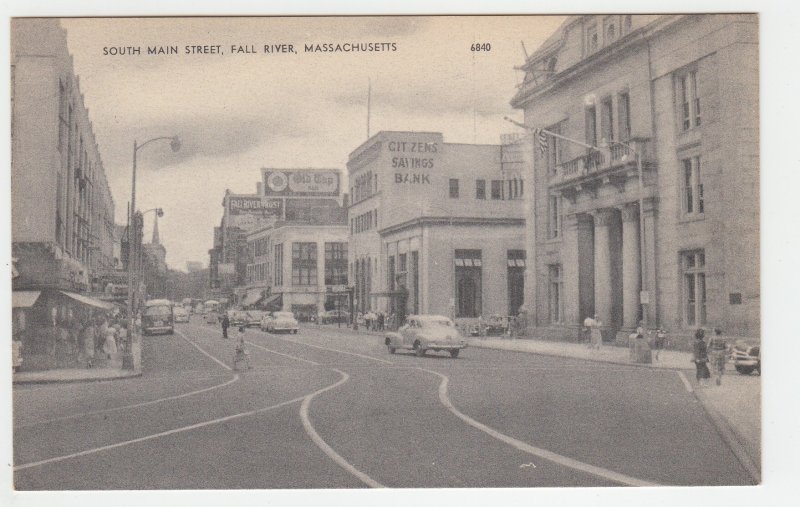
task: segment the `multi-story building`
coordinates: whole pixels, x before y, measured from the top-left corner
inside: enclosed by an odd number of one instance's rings
[[[379,132],[351,153],[348,164],[351,203],[348,209],[349,227],[349,269],[354,285],[357,311],[389,311],[402,318],[410,313],[441,314],[463,320],[492,315],[516,315],[523,300],[525,259],[523,207],[525,155],[532,150],[531,144],[481,145],[445,143],[442,133],[410,132]]]
[[[535,251],[526,292],[536,333],[575,336],[584,318],[596,314],[607,329],[607,339],[645,319],[648,327],[662,326],[672,333],[688,334],[697,327],[718,327],[730,335],[759,336],[759,311],[758,28],[756,15],[592,15],[571,17],[523,64],[526,76],[511,104],[524,111],[526,126],[545,129],[569,139],[544,134],[543,152],[535,149],[534,212],[527,215],[529,242]]]
[[[49,335],[44,330],[100,309],[107,310],[111,306],[85,294],[89,292],[101,292],[105,289],[98,275],[115,269],[114,251],[115,239],[114,204],[90,119],[67,46],[66,33],[56,19],[14,19],[11,23],[11,64],[12,116],[11,127],[12,249],[17,275],[13,278],[14,338],[23,342],[23,355],[27,356],[25,368],[51,368],[64,363],[66,358],[46,354]]]

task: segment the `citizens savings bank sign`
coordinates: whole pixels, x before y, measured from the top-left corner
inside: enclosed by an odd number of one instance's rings
[[[335,197],[339,195],[340,175],[339,170],[333,169],[286,170],[282,169],[262,169],[264,195],[272,197]]]

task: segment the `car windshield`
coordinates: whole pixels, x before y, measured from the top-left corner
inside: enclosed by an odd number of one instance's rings
[[[276,312],[272,315],[276,318],[292,319],[294,315],[290,312]]]
[[[161,306],[152,306],[145,309],[143,314],[146,316],[166,316],[171,314],[171,307],[166,305]]]
[[[453,325],[449,318],[440,317],[442,318],[437,318],[432,318],[419,319],[420,327],[432,327],[441,326],[452,327]]]

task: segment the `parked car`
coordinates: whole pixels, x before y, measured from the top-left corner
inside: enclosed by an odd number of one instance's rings
[[[178,322],[187,323],[190,321],[189,314],[185,308],[181,306],[174,306],[173,311],[174,320],[177,324]]]
[[[298,322],[295,318],[292,312],[282,312],[274,312],[266,324],[266,330],[270,332],[279,332],[283,331],[296,334],[299,329]]]
[[[208,324],[218,324],[219,322],[219,317],[217,313],[218,312],[211,311],[207,311],[205,314],[205,322]]]
[[[449,318],[438,315],[410,315],[407,319],[406,324],[399,328],[397,332],[390,332],[385,335],[385,343],[390,353],[394,353],[399,348],[413,350],[419,358],[429,350],[436,351],[446,351],[450,353],[451,357],[456,358],[459,354],[460,350],[467,347],[466,339],[462,336]]]
[[[265,312],[258,310],[249,310],[245,312],[246,326],[249,327],[259,327]]]
[[[731,356],[736,370],[742,374],[749,374],[757,370],[761,375],[760,344],[751,343],[744,340],[737,340],[732,349]]]
[[[155,300],[149,300],[145,302],[145,308],[142,314],[142,331],[143,335],[147,335],[159,333],[174,334],[174,323],[173,308],[170,301],[163,299],[157,299]]]
[[[486,322],[485,334],[488,336],[500,336],[506,334],[508,327],[508,318],[500,315],[491,315]]]
[[[247,317],[246,312],[239,310],[228,310],[227,313],[229,320],[230,326],[234,327],[245,326],[247,323]]]

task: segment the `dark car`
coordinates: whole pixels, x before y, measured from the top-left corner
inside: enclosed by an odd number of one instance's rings
[[[735,369],[742,374],[750,374],[757,370],[761,375],[760,344],[751,343],[743,340],[737,340],[732,349],[731,356]]]

